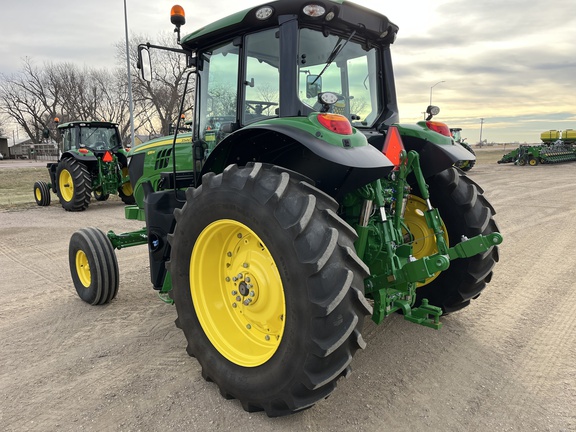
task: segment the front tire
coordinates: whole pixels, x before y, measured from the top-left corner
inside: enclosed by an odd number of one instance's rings
[[[89,227],[80,229],[72,235],[69,245],[69,265],[74,285],[79,296],[82,300],[92,305],[100,305],[108,303],[117,296],[119,281],[119,272],[117,260],[111,242],[103,232],[96,228]]]
[[[182,209],[175,212],[177,223],[173,234],[169,236],[172,247],[168,268],[172,274],[173,294],[178,315],[177,326],[183,330],[188,342],[187,352],[199,361],[204,379],[216,382],[224,398],[238,398],[246,411],[265,410],[268,416],[286,415],[309,407],[332,392],[338,379],[349,372],[352,358],[357,349],[365,346],[361,333],[364,317],[372,312],[363,295],[363,282],[369,270],[356,256],[353,243],[357,234],[336,215],[337,203],[324,193],[306,183],[298,174],[275,167],[257,164],[242,168],[232,165],[221,174],[206,173],[200,188],[187,190],[187,202]]]
[[[135,205],[135,199],[133,193],[133,189],[130,181],[124,181],[128,176],[128,167],[122,167],[121,171],[122,173],[122,179],[123,183],[121,185],[118,189],[118,193],[122,201],[127,205]]]
[[[93,194],[94,198],[98,201],[107,201],[109,198],[110,194],[106,194],[102,193],[102,189],[95,189],[93,192]]]
[[[46,182],[42,181],[37,181],[34,185],[34,194],[37,205],[42,206],[49,206],[51,202],[50,188]]]
[[[464,236],[471,238],[480,234],[485,235],[499,231],[493,216],[495,212],[493,208],[483,195],[483,190],[467,176],[456,168],[449,168],[427,180],[430,188],[430,199],[433,206],[437,207],[447,229],[450,246],[454,246]],[[467,258],[451,261],[449,268],[441,273],[431,282],[417,289],[417,305],[424,298],[428,299],[432,305],[441,307],[445,313],[453,312],[468,306],[471,300],[477,298],[492,278],[492,270],[499,258],[497,246],[493,246],[489,251]]]
[[[82,211],[86,209],[90,202],[92,190],[92,186],[90,173],[85,165],[72,158],[63,158],[59,163],[57,168],[56,177],[58,183],[57,192],[60,202],[63,208],[68,211]]]

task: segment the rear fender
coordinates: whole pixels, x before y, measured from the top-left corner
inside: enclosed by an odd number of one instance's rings
[[[84,154],[76,152],[67,152],[63,153],[60,159],[67,158],[72,158],[87,165],[92,162],[96,162],[97,158],[94,154],[90,152],[89,154]]]
[[[259,125],[254,125],[241,129],[222,140],[209,156],[201,173],[211,172],[221,173],[228,164],[236,164],[243,166],[250,162],[258,162],[280,166],[299,173],[313,180],[317,187],[337,200],[341,199],[345,194],[379,178],[387,176],[394,167],[388,158],[368,143],[363,135],[355,131],[354,142],[347,145],[345,140],[340,147],[324,139],[325,131],[318,130],[313,134],[308,131],[286,124],[273,124],[269,122]],[[344,140],[353,136],[339,135]]]
[[[476,160],[476,156],[451,138],[440,134],[427,128],[424,121],[416,124],[401,124],[397,125],[399,131],[401,135],[403,144],[407,151],[414,150],[420,154],[420,162],[424,176],[428,178],[450,167],[456,162],[466,160]]]

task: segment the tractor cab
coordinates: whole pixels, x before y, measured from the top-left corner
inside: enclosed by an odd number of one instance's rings
[[[276,2],[244,10],[179,38],[180,26],[186,21],[182,15],[172,15],[181,48],[168,48],[147,44],[139,45],[139,63],[143,80],[152,78],[151,49],[166,49],[183,53],[190,70],[182,103],[185,108],[192,106],[194,114],[191,135],[193,159],[179,158],[173,166],[192,182],[180,186],[198,186],[204,173],[220,172],[232,162],[242,165],[255,161],[280,165],[300,172],[317,181],[317,186],[328,193],[341,195],[371,180],[386,176],[394,166],[381,152],[385,129],[399,120],[389,46],[394,42],[398,27],[382,15],[347,2],[335,1],[314,5],[306,0]],[[142,185],[149,180],[154,184],[179,184],[177,180],[157,180],[162,173],[140,179],[140,174],[145,171],[144,160],[153,143],[132,149],[130,168],[134,190],[139,202],[143,199]],[[367,145],[369,137],[380,144],[380,150]],[[314,155],[322,157],[312,163]]]
[[[62,142],[61,153],[75,150],[86,149],[94,152],[100,151],[113,150],[121,147],[121,140],[118,128],[118,124],[107,122],[92,122],[76,121],[58,125],[58,129],[62,137]]]

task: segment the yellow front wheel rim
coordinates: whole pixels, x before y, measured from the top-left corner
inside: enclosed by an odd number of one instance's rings
[[[76,254],[76,271],[79,279],[82,284],[85,288],[89,288],[91,283],[91,275],[89,263],[87,256],[84,251],[78,250]]]
[[[35,196],[37,201],[40,202],[42,199],[42,195],[41,191],[39,187],[38,187],[36,188],[35,189]]]
[[[411,195],[407,202],[404,218],[406,224],[412,235],[413,239],[412,245],[413,249],[413,256],[418,259],[424,257],[434,255],[438,252],[434,231],[427,225],[424,214],[427,209],[426,203],[422,198]],[[418,287],[426,285],[434,280],[441,272],[437,272],[433,277],[427,279],[423,282],[417,284]],[[442,228],[447,245],[449,245],[449,241],[447,231],[443,221]]]
[[[60,172],[59,181],[59,187],[60,193],[63,199],[68,202],[72,200],[74,195],[74,189],[73,180],[71,175],[69,171],[64,169]]]
[[[283,285],[274,259],[263,241],[247,226],[237,221],[225,219],[213,222],[204,229],[196,241],[191,257],[190,268],[190,286],[194,307],[203,330],[214,347],[228,360],[238,365],[246,367],[255,367],[263,364],[271,358],[277,350],[281,342],[285,326],[286,306]]]

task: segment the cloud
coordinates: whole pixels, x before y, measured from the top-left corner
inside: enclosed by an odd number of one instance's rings
[[[430,87],[441,80],[446,82],[433,88],[433,102],[441,106],[442,111],[438,119],[447,121],[454,126],[470,125],[470,136],[478,136],[480,117],[485,119],[485,132],[497,141],[538,139],[540,132],[534,128],[576,128],[574,93],[576,70],[576,17],[573,0],[498,1],[456,0],[385,2],[378,0],[355,0],[360,4],[370,7],[386,15],[400,27],[398,39],[392,48],[397,90],[402,121],[419,121],[430,97]],[[29,0],[3,3],[0,19],[0,73],[16,72],[22,65],[21,58],[30,57],[38,64],[45,62],[74,62],[80,66],[113,67],[117,65],[115,44],[124,40],[124,15],[123,2],[116,0],[84,0],[80,2]],[[127,0],[130,33],[156,35],[163,31],[172,31],[168,16],[173,0]],[[240,3],[228,0],[213,0],[209,2],[180,2],[187,13],[187,23],[183,29],[185,34],[236,11],[260,4],[262,0],[246,0]]]

